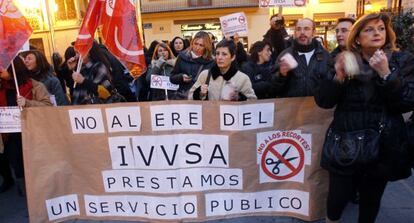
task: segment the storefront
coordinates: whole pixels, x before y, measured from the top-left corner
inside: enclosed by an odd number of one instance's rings
[[[29,22],[34,31],[29,41],[30,45],[43,52],[44,52],[48,59],[53,52],[58,52],[62,54],[70,43],[75,40],[79,29],[82,18],[85,13],[87,5],[87,0],[15,0],[14,2]]]

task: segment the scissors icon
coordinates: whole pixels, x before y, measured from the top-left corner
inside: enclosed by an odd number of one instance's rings
[[[278,173],[279,175],[280,171],[279,165],[283,163],[282,162],[281,160],[275,161],[275,160],[271,158],[267,158],[265,162],[266,162],[266,165],[274,165],[272,171],[272,173],[277,175]],[[285,158],[285,157],[291,148],[291,146],[290,145],[282,155],[283,158]],[[291,161],[296,159],[299,157],[293,157],[285,159],[287,161]]]

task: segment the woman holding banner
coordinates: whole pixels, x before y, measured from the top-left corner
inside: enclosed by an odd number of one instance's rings
[[[68,100],[65,95],[60,83],[59,79],[52,73],[52,69],[44,54],[39,51],[35,50],[31,50],[23,53],[24,58],[24,62],[26,66],[30,72],[32,78],[43,83],[46,87],[48,91],[51,95],[51,102],[59,106],[68,104]]]
[[[348,51],[338,55],[333,71],[324,77],[319,77],[318,84],[315,91],[315,101],[321,108],[332,108],[336,106],[333,120],[327,132],[322,154],[321,166],[329,171],[329,189],[327,203],[327,222],[339,222],[344,209],[353,194],[353,189],[357,187],[360,195],[359,212],[359,223],[374,223],[380,207],[381,199],[388,181],[393,181],[406,178],[411,175],[409,159],[410,155],[407,146],[407,135],[402,113],[410,111],[414,106],[414,56],[409,53],[397,50],[395,42],[396,36],[391,26],[390,18],[384,13],[365,15],[356,22],[350,32],[347,44]]]
[[[170,76],[175,64],[175,58],[171,50],[166,43],[159,43],[156,47],[153,54],[151,64],[147,72],[146,76],[146,80],[151,86],[151,82],[154,81],[152,75],[165,76]],[[151,88],[149,97],[150,101],[156,101],[170,99],[174,96],[175,91],[170,90],[162,89]]]
[[[236,57],[236,44],[231,40],[224,39],[217,44],[216,49],[215,60],[216,62],[211,69],[205,70],[200,74],[195,83],[190,90],[189,97],[190,100],[214,100],[237,101],[252,100],[257,99],[248,76],[242,72],[238,71],[237,66],[235,61]]]
[[[22,59],[18,56],[12,61],[17,79],[14,81],[12,65],[5,69],[0,70],[0,106],[18,106],[22,107],[49,106],[53,104],[50,102],[49,93],[43,84],[30,78],[29,73]],[[4,146],[4,156],[2,161],[10,162],[12,168],[13,168],[16,179],[19,194],[23,196],[25,195],[24,182],[24,170],[23,165],[22,144],[21,133],[2,133],[1,135]],[[12,184],[11,174],[7,174],[7,171],[11,171],[7,167],[8,164],[3,163],[0,168],[7,168],[0,171],[1,175],[6,175],[5,179],[7,186]],[[18,90],[16,90],[16,84],[17,82]]]
[[[108,61],[102,52],[100,48],[96,42],[93,42],[92,48],[90,50],[83,60],[82,67],[80,72],[73,72],[72,77],[76,85],[73,90],[71,97],[71,101],[73,105],[86,104],[98,104],[107,99],[111,96],[112,86],[110,79],[110,66]],[[78,60],[77,55],[67,60],[67,65],[70,70],[74,71],[76,68]]]
[[[208,33],[201,31],[196,33],[191,42],[189,48],[178,56],[175,66],[170,77],[171,83],[180,85],[173,99],[180,100],[188,100],[188,92],[192,85],[197,80],[198,76],[203,70],[208,69],[212,67],[214,61],[212,57],[212,45],[211,40]]]

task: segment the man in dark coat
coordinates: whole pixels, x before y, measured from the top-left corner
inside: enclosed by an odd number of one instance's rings
[[[273,77],[272,82],[274,85],[274,93],[276,97],[292,97],[313,96],[313,90],[316,84],[316,77],[320,76],[327,73],[329,69],[330,55],[314,37],[315,33],[315,23],[310,18],[305,18],[297,21],[295,25],[294,38],[292,46],[284,50],[278,57],[277,61],[279,68]]]

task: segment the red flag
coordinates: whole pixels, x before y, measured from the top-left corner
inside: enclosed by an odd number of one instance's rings
[[[142,42],[139,33],[137,22],[134,0],[114,0],[112,1],[106,1],[106,6],[101,18],[103,38],[108,49],[121,61],[127,66],[131,74],[135,79],[145,72],[146,68]]]
[[[89,3],[86,14],[84,18],[77,38],[74,47],[78,51],[82,58],[86,55],[91,48],[94,40],[94,34],[97,28],[100,24],[100,20],[104,5],[105,5],[105,0],[90,0]]]
[[[12,0],[0,0],[0,67],[3,67],[5,69],[9,66],[11,61],[12,61],[24,44],[29,38],[33,31],[31,27],[25,18],[14,4]]]

